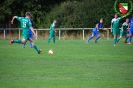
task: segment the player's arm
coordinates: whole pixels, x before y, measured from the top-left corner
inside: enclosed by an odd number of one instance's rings
[[[31,30],[34,36],[37,37],[37,36],[33,28],[34,27],[30,27]]]
[[[55,28],[52,28],[52,30],[54,30],[56,32]]]
[[[99,24],[97,22],[96,27],[98,31],[99,29],[98,28]]]
[[[13,24],[14,19],[18,17],[17,16],[13,16],[12,21],[11,19],[11,24]]]
[[[123,18],[129,15],[130,14],[127,14],[123,16],[121,17]]]
[[[113,19],[112,18],[111,25],[111,29],[110,29],[112,33],[113,28],[112,30],[113,23]]]
[[[130,23],[128,23],[128,26],[127,31],[129,31],[130,27]]]
[[[110,31],[112,32],[112,25],[111,23]]]
[[[53,25],[52,30],[54,30],[55,33],[56,31],[54,26]]]
[[[122,30],[123,33],[123,27],[121,28]]]

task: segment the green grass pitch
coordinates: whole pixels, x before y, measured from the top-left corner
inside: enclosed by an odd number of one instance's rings
[[[14,44],[10,45],[8,40],[2,40],[1,38],[0,43],[0,88],[133,88],[133,45],[126,45],[125,46],[123,38],[114,48],[113,43],[113,39],[107,40],[100,39],[96,45],[93,41],[89,41],[91,42],[87,44],[86,45],[85,40],[56,40],[56,44],[53,44],[52,39],[49,45],[46,40],[35,40],[36,45],[41,49],[44,51],[39,55],[36,52],[33,48],[29,48],[29,42],[27,43],[26,48],[22,48],[22,44]],[[51,49],[55,51],[53,55],[49,55],[47,51]]]

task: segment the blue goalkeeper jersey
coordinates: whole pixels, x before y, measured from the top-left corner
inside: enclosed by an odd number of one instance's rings
[[[133,18],[130,18],[129,22],[130,24],[130,28],[133,29]]]
[[[98,22],[98,30],[96,27],[92,30],[95,31],[99,31],[100,28],[102,28],[102,23]]]

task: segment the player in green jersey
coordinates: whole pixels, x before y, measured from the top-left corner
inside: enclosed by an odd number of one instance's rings
[[[54,20],[50,27],[50,29],[49,34],[50,34],[48,39],[48,43],[50,43],[51,38],[53,38],[53,42],[55,43],[55,34],[56,30],[55,29],[55,25],[57,21],[55,20]]]
[[[113,32],[114,38],[114,46],[116,46],[117,41],[117,37],[119,33],[119,24],[121,19],[127,15],[120,17],[119,18],[117,14],[115,14],[114,17],[111,22],[111,32]]]
[[[15,43],[23,43],[24,45],[25,41],[26,43],[28,39],[32,44],[32,45],[34,48],[38,53],[39,55],[42,51],[43,50],[39,50],[36,45],[35,45],[33,40],[29,37],[29,30],[30,28],[33,33],[35,37],[36,35],[37,37],[36,33],[35,33],[33,28],[31,24],[30,23],[30,19],[29,19],[31,16],[30,12],[27,12],[25,15],[25,17],[14,16],[12,19],[11,23],[12,25],[15,18],[20,22],[20,23],[22,31],[22,38],[24,39],[20,40],[10,40],[10,44]]]
[[[127,43],[127,40],[129,36],[128,33],[129,20],[128,18],[125,20],[127,21],[122,24],[122,28],[120,30],[120,36],[117,40],[117,43],[122,37],[123,36],[127,37],[125,39],[125,43]]]

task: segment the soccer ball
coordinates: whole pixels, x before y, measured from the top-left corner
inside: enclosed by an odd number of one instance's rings
[[[53,54],[54,53],[54,49],[53,51],[52,49],[48,51],[48,54]]]

